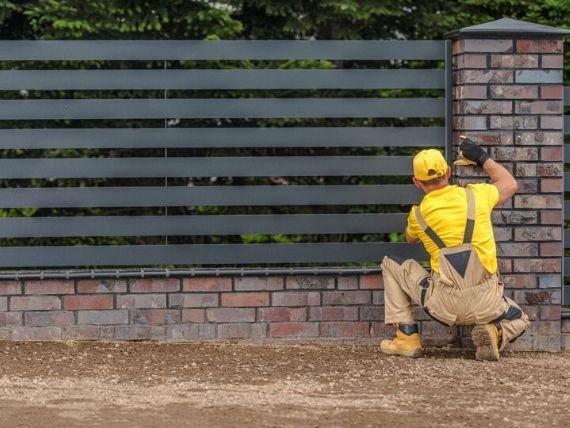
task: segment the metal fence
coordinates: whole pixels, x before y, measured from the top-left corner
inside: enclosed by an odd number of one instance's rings
[[[423,258],[423,249],[387,239],[386,234],[403,232],[408,205],[419,201],[421,195],[409,181],[413,148],[444,147],[449,138],[443,125],[450,112],[449,68],[440,68],[450,51],[443,41],[0,41],[0,95],[0,148],[5,152],[0,161],[0,237],[5,243],[0,249],[0,268],[63,268],[129,266],[225,266],[281,264],[320,264],[379,261],[387,252]],[[433,68],[416,69],[413,61],[435,61]],[[338,237],[316,243],[299,235]],[[298,236],[290,242],[276,243],[275,236]],[[252,235],[269,235],[265,241],[246,240]],[[299,208],[313,206],[311,213]]]

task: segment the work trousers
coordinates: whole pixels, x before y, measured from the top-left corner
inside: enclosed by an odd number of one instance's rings
[[[385,324],[411,324],[415,322],[412,309],[412,302],[422,306],[430,316],[446,325],[472,325],[487,324],[499,319],[511,308],[510,313],[520,311],[520,317],[513,319],[503,319],[498,321],[502,330],[502,337],[501,350],[508,343],[519,336],[528,328],[529,322],[528,317],[516,303],[503,295],[504,287],[498,276],[494,275],[484,282],[473,286],[467,285],[460,287],[443,284],[438,281],[439,276],[435,271],[432,275],[414,260],[409,259],[399,263],[389,257],[385,257],[381,265],[384,282],[385,304]],[[425,288],[423,303],[422,301],[422,284],[430,286]]]

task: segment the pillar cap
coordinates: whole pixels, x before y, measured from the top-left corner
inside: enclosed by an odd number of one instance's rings
[[[530,38],[544,37],[557,38],[561,38],[566,35],[570,35],[570,30],[562,29],[544,25],[517,20],[505,17],[494,21],[467,27],[444,34],[446,38],[456,38],[460,37],[467,38],[496,38],[499,36],[524,36]]]

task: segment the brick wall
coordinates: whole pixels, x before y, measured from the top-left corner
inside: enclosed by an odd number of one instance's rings
[[[9,340],[141,340],[188,341],[243,339],[262,341],[272,340],[367,342],[376,344],[379,339],[393,336],[393,328],[384,325],[383,284],[380,274],[356,276],[315,276],[219,277],[117,280],[0,281],[0,339]],[[444,327],[428,318],[417,307],[417,312],[425,344],[445,344],[457,339],[457,329]]]
[[[519,191],[513,198],[494,212],[495,233],[500,259],[500,270],[509,296],[522,305],[532,321],[529,331],[512,346],[516,349],[560,350],[562,270],[563,174],[563,89],[562,85],[563,43],[561,39],[530,40],[518,37],[498,39],[460,39],[453,41],[452,50],[453,56],[454,102],[453,109],[455,142],[462,133],[487,146],[492,157],[513,172],[519,184]],[[468,167],[457,167],[453,173],[461,185],[480,180],[486,175],[479,170]]]

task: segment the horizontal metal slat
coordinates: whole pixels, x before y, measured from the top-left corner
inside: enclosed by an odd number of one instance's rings
[[[322,263],[380,261],[385,255],[389,254],[426,261],[427,257],[422,246],[415,246],[402,243],[385,243],[311,243],[303,244],[243,244],[144,246],[95,246],[91,247],[73,246],[47,247],[0,247],[0,267],[57,267],[92,266],[112,266],[191,265],[212,264],[217,265],[232,264],[289,263]]]
[[[166,187],[145,187],[51,188],[18,188],[0,189],[0,208],[43,208],[66,207],[141,207],[164,206],[264,206],[305,205],[358,205],[409,204],[418,203],[423,195],[414,185],[339,185],[321,186],[302,185],[286,186],[218,186]]]
[[[407,217],[406,213],[392,213],[388,214],[321,214],[275,215],[204,215],[182,216],[130,216],[56,217],[0,218],[0,238],[44,237],[105,236],[213,235],[270,234],[327,234],[336,233],[351,234],[403,232]]]
[[[394,59],[443,60],[445,56],[445,42],[437,40],[406,41],[400,40],[378,41],[255,41],[142,41],[127,40],[123,41],[0,41],[0,57],[5,61],[34,60],[207,60],[236,60],[240,59],[261,60],[312,59],[348,60],[389,60]]]
[[[439,98],[393,98],[389,99],[371,98],[322,98],[318,99],[304,98],[276,98],[268,99],[259,98],[251,99],[104,99],[74,100],[70,99],[50,100],[3,100],[0,104],[0,120],[108,119],[205,118],[329,118],[409,117],[442,117],[444,113],[444,100]]]
[[[411,70],[407,69],[396,70],[388,69],[364,70],[302,70],[298,69],[280,70],[267,70],[263,69],[249,70],[237,69],[235,70],[18,70],[0,71],[0,90],[150,90],[154,89],[175,90],[199,90],[208,89],[229,90],[252,89],[366,89],[394,88],[411,89],[444,89],[444,70],[432,69]]]
[[[60,159],[51,158],[29,159],[0,159],[0,178],[13,179],[48,178],[118,178],[141,177],[209,177],[220,176],[224,177],[321,176],[412,175],[412,157],[406,156],[282,156],[260,157],[221,157],[137,158],[82,158]]]
[[[0,129],[0,146],[4,149],[95,148],[160,148],[164,147],[189,148],[258,147],[442,147],[444,140],[444,127],[316,127],[310,128],[302,127],[288,128],[158,128],[114,129]]]

